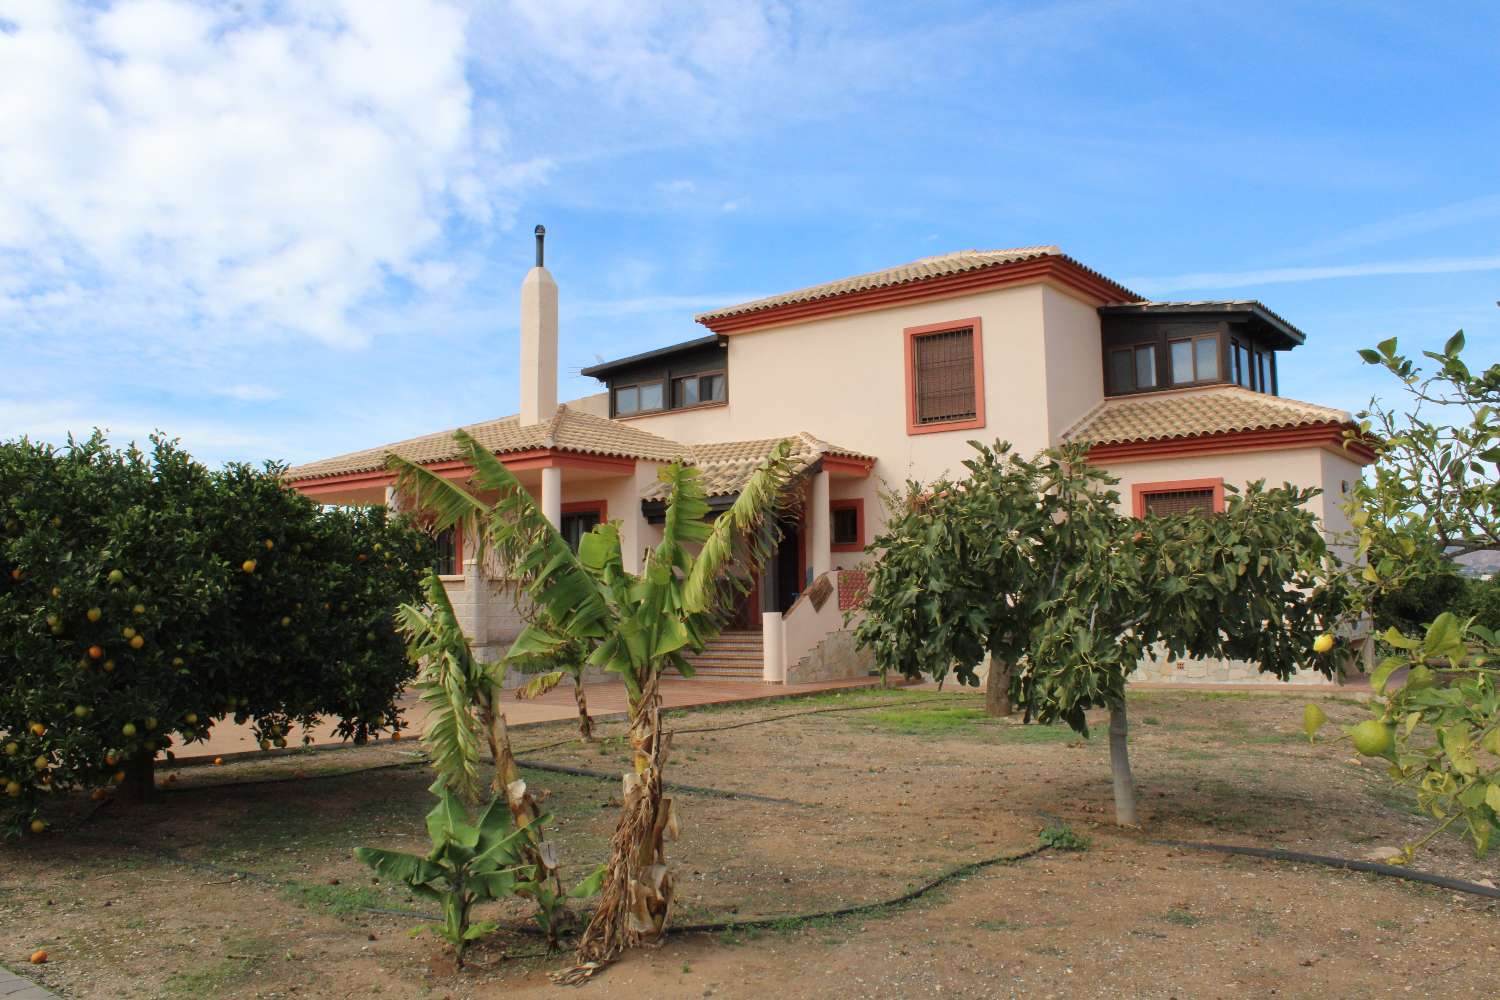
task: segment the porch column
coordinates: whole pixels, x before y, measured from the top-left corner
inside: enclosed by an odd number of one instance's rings
[[[394,514],[400,511],[399,495],[394,485],[389,485],[385,487],[384,494],[385,499],[384,505],[390,513]]]
[[[776,611],[764,611],[762,615],[763,645],[763,683],[786,683],[786,659],[784,626],[782,614]]]
[[[553,466],[541,469],[541,493],[540,502],[542,513],[555,527],[560,528],[561,522],[562,488],[562,468]]]
[[[488,645],[491,639],[490,619],[491,601],[490,588],[485,576],[484,569],[478,557],[478,545],[466,530],[462,537],[463,550],[460,554],[464,579],[463,590],[459,595],[449,591],[450,599],[454,604],[459,623],[467,635],[472,647],[482,647]]]
[[[831,520],[829,486],[829,472],[820,469],[812,478],[810,500],[805,509],[804,522],[808,535],[808,557],[814,579],[829,571],[831,567]]]

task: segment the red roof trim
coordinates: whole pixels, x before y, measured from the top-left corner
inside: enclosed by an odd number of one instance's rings
[[[1245,430],[1167,439],[1121,442],[1093,446],[1088,453],[1089,461],[1102,463],[1222,453],[1282,449],[1307,445],[1326,447],[1344,454],[1363,464],[1375,460],[1375,452],[1363,441],[1350,441],[1346,447],[1344,433],[1353,426],[1344,423],[1325,422],[1299,427]]]
[[[989,287],[1002,287],[1050,280],[1103,303],[1144,301],[1141,297],[1114,282],[1095,273],[1063,255],[1051,255],[994,265],[937,277],[915,279],[899,284],[832,294],[825,297],[764,307],[750,312],[718,317],[699,318],[699,322],[718,334],[732,334],[834,314],[889,306],[910,301],[950,296]]]
[[[557,467],[591,471],[627,473],[634,471],[636,459],[552,449],[532,449],[527,451],[503,453],[495,455],[513,472],[548,467]],[[288,486],[310,496],[338,492],[365,487],[382,487],[394,484],[395,476],[389,470],[383,468],[335,475],[288,481]],[[466,460],[453,459],[423,464],[424,469],[451,479],[467,479],[475,470]]]

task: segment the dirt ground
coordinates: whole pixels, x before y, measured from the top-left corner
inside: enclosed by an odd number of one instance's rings
[[[1131,697],[1132,755],[1142,798],[1142,830],[1113,828],[1105,740],[985,719],[977,696],[896,689],[675,713],[670,779],[699,790],[678,790],[684,837],[671,846],[679,890],[676,925],[785,916],[771,929],[675,934],[659,949],[632,954],[580,990],[596,997],[1205,997],[1494,996],[1500,962],[1500,903],[1394,879],[1186,850],[1151,843],[1170,839],[1284,847],[1366,859],[1426,829],[1411,805],[1344,744],[1309,746],[1299,731],[1303,694],[1137,692]],[[472,953],[468,969],[457,971],[434,938],[406,933],[419,918],[369,911],[430,909],[373,877],[349,853],[357,844],[423,850],[430,774],[409,742],[304,753],[215,767],[182,767],[159,803],[135,809],[70,801],[49,836],[0,849],[0,959],[66,997],[459,998],[560,996],[545,974],[566,964],[529,935],[503,932]],[[604,859],[615,816],[622,744],[542,746],[570,738],[567,723],[516,731],[515,744],[529,760],[613,774],[604,780],[530,769],[528,783],[547,792],[552,834],[574,878]],[[908,904],[838,919],[796,919],[798,915],[892,898],[963,863],[1029,849],[1044,828],[1062,826],[1089,842],[1086,851],[1051,850],[1025,861],[989,867]],[[1477,860],[1457,837],[1442,837],[1418,858],[1421,869],[1500,882],[1497,859]],[[1335,724],[1355,721],[1363,711],[1353,699],[1315,695]],[[709,732],[689,732],[794,712],[879,704],[874,710],[828,712]],[[520,924],[526,908],[505,903],[480,916]],[[47,966],[23,966],[35,948],[49,950]]]

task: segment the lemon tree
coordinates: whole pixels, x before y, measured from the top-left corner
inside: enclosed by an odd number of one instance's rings
[[[151,794],[156,757],[203,738],[226,717],[251,726],[264,747],[286,746],[296,726],[331,717],[345,736],[361,739],[396,724],[396,695],[414,672],[392,619],[397,605],[420,595],[419,568],[429,560],[430,541],[379,510],[323,510],[281,484],[279,467],[207,469],[167,440],[154,437],[152,451],[111,448],[98,435],[61,449],[25,440],[0,444],[0,784],[0,823],[9,834],[33,830],[50,798],[61,792],[119,787],[141,798]]]
[[[1414,790],[1420,808],[1435,820],[1427,835],[1402,849],[1405,861],[1441,831],[1454,826],[1464,831],[1477,853],[1484,855],[1500,831],[1500,658],[1500,636],[1470,615],[1443,610],[1421,629],[1399,628],[1389,619],[1392,593],[1453,574],[1453,560],[1474,552],[1500,549],[1500,363],[1476,370],[1464,360],[1465,338],[1460,330],[1438,351],[1422,352],[1436,367],[1427,372],[1399,351],[1395,338],[1359,353],[1367,364],[1383,367],[1396,378],[1409,405],[1405,411],[1375,400],[1361,418],[1364,432],[1373,435],[1378,456],[1371,475],[1356,485],[1349,508],[1356,557],[1347,572],[1356,585],[1356,610],[1373,620],[1384,655],[1372,678],[1371,718],[1351,728],[1348,736],[1357,752],[1386,760],[1391,781]]]
[[[1061,721],[1087,735],[1087,710],[1108,707],[1116,818],[1123,825],[1137,822],[1134,782],[1129,763],[1125,679],[1146,656],[1243,659],[1284,680],[1302,666],[1332,674],[1336,657],[1313,652],[1313,644],[1342,609],[1344,588],[1338,579],[1328,580],[1327,546],[1307,503],[1314,491],[1254,484],[1241,493],[1226,487],[1227,507],[1220,515],[1133,518],[1122,514],[1114,479],[1090,463],[1077,445],[1024,459],[1002,443],[990,448],[975,442],[967,479],[911,485],[873,547],[882,556],[870,572],[864,617],[854,633],[885,671],[977,684],[977,667],[986,659],[1009,667],[1009,696],[1030,721]]]

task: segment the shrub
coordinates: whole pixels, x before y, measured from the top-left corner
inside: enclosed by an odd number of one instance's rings
[[[31,825],[47,792],[124,783],[140,797],[151,792],[153,759],[176,744],[200,740],[223,717],[250,723],[263,746],[284,745],[293,725],[333,716],[343,737],[361,740],[399,722],[394,698],[414,673],[392,624],[395,606],[420,594],[420,570],[430,555],[427,538],[403,523],[389,521],[383,508],[326,510],[280,484],[280,467],[234,465],[212,472],[169,441],[155,436],[150,456],[136,449],[110,449],[99,434],[61,450],[25,439],[0,446],[0,688],[0,827],[13,834]]]

